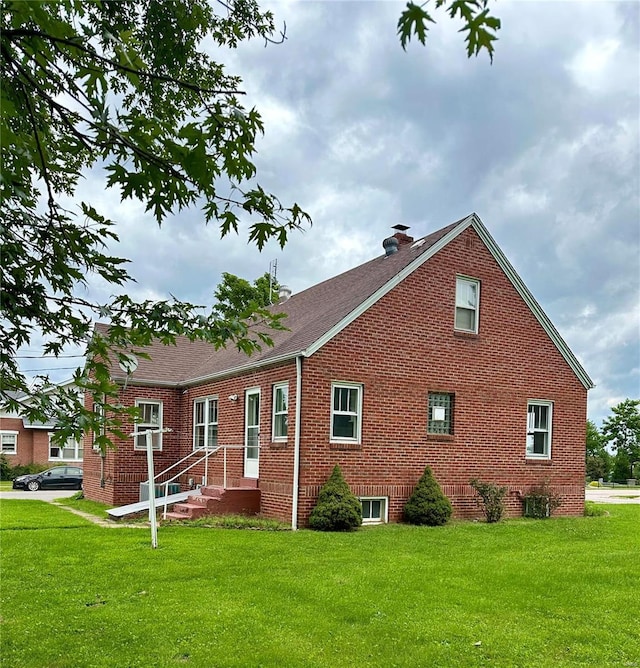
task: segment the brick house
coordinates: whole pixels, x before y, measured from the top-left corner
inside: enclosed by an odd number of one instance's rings
[[[52,466],[67,463],[82,467],[83,455],[83,443],[70,439],[63,448],[50,440],[57,426],[51,422],[32,422],[18,413],[8,410],[5,406],[0,406],[0,450],[11,466],[35,464],[46,466]],[[62,383],[58,387],[69,387],[72,382]]]
[[[512,516],[522,515],[522,493],[544,479],[562,496],[561,514],[581,515],[584,501],[586,398],[592,382],[475,213],[414,242],[401,230],[383,242],[386,254],[290,297],[273,308],[287,312],[287,331],[274,333],[274,345],[248,358],[234,349],[213,350],[208,344],[180,339],[175,347],[154,344],[131,375],[115,370],[123,404],[140,406],[144,424],[128,426],[139,431],[149,425],[172,429],[154,439],[156,472],[201,446],[245,446],[244,450],[227,450],[227,486],[244,485],[250,479],[260,491],[260,513],[304,527],[320,488],[338,462],[354,494],[362,499],[365,521],[401,521],[402,508],[428,463],[460,518],[479,516],[469,480],[474,477],[510,486],[506,511]],[[132,437],[103,458],[85,446],[85,494],[91,498],[117,504],[138,501],[139,483],[146,479],[144,444]],[[208,481],[222,482],[223,464],[220,450],[208,461]],[[180,478],[181,486],[199,484],[202,468],[196,467]]]

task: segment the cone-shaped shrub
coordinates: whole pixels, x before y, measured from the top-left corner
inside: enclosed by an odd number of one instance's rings
[[[449,499],[444,495],[429,466],[427,466],[422,476],[418,482],[411,496],[404,507],[404,517],[407,522],[418,525],[438,526],[446,523],[452,514],[452,508]]]
[[[320,491],[318,501],[309,518],[309,526],[313,529],[323,531],[349,531],[357,529],[362,524],[362,511],[360,502],[352,493],[342,474],[340,467],[336,464],[330,477]]]

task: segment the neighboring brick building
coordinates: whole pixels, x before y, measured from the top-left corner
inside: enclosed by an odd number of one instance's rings
[[[234,485],[251,478],[258,482],[262,514],[304,526],[321,487],[337,462],[353,492],[362,499],[366,520],[400,521],[403,506],[428,463],[459,517],[475,517],[479,512],[468,480],[475,477],[509,486],[508,515],[522,515],[521,494],[545,479],[562,497],[561,514],[581,515],[584,501],[586,399],[591,380],[515,272],[475,213],[417,241],[400,232],[384,241],[386,254],[291,297],[274,308],[287,313],[286,332],[273,332],[274,345],[248,358],[234,349],[213,350],[209,345],[180,339],[176,347],[154,344],[131,376],[119,372],[113,377],[122,383],[121,403],[141,405],[148,424],[173,429],[156,442],[156,472],[186,455],[198,445],[249,446],[227,452],[227,484]],[[135,449],[131,438],[103,459],[85,446],[85,493],[90,497],[116,504],[138,501],[139,483],[146,479],[145,448]],[[223,457],[221,450],[210,459],[208,481],[223,482]],[[181,484],[199,484],[203,472],[201,464],[180,478]]]
[[[82,466],[83,454],[83,443],[70,440],[65,447],[60,447],[51,441],[51,435],[56,431],[56,426],[52,423],[32,422],[18,414],[0,407],[0,452],[4,455],[11,466],[35,464],[52,466],[69,462],[76,466]],[[69,386],[71,382],[62,384],[59,386]]]

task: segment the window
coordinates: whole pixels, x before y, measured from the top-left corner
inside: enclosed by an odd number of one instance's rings
[[[162,402],[142,400],[136,400],[136,406],[139,410],[140,414],[139,420],[135,425],[134,431],[136,435],[135,438],[135,450],[146,450],[146,436],[142,432],[149,430],[161,430],[162,428]],[[162,450],[162,432],[158,431],[158,433],[152,435],[152,448],[155,450]]]
[[[83,457],[83,443],[79,442],[72,438],[68,439],[66,443],[62,446],[52,440],[53,434],[49,434],[49,460],[82,461]]]
[[[387,510],[387,498],[383,497],[379,498],[371,498],[365,497],[360,499],[362,506],[362,516],[363,524],[374,524],[385,523],[388,521]]]
[[[17,454],[17,442],[18,432],[12,432],[7,431],[3,432],[0,432],[0,450],[2,454]]]
[[[194,436],[193,445],[194,449],[200,448],[205,446],[209,449],[216,447],[218,438],[218,399],[213,397],[194,400]]]
[[[105,409],[104,404],[94,402],[93,407],[93,411],[97,420],[104,420],[105,413]],[[98,432],[93,432],[93,440],[92,449],[96,452],[100,451],[100,447],[99,443],[96,443],[96,439],[101,435],[105,433],[104,427]]]
[[[529,401],[527,411],[527,422],[526,455],[530,458],[550,459],[551,451],[552,421],[552,410],[553,406],[552,402],[544,401]]]
[[[431,434],[453,434],[453,395],[446,393],[429,393],[428,400],[428,421],[427,432]]]
[[[479,281],[472,279],[457,277],[456,284],[455,329],[468,332],[477,333],[478,329],[478,315],[479,293],[480,286]]]
[[[283,441],[287,439],[288,431],[288,383],[274,385],[273,390],[273,409],[272,432],[272,441]]]
[[[360,442],[361,428],[361,407],[362,385],[333,384],[332,391],[331,440],[342,442]]]

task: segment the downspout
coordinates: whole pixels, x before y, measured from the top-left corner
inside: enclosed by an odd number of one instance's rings
[[[292,520],[291,522],[292,530],[297,530],[298,526],[297,520],[298,510],[299,484],[300,449],[301,427],[301,407],[302,385],[302,356],[296,356],[296,399],[295,422],[294,449],[293,478],[292,501]]]

